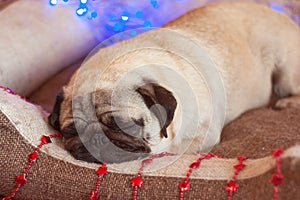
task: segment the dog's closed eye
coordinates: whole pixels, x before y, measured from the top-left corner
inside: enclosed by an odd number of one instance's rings
[[[146,143],[142,135],[143,131],[144,121],[142,118],[138,119],[134,119],[131,117],[125,114],[125,112],[119,111],[112,111],[104,113],[97,116],[101,124],[104,125],[103,130],[104,134],[109,138],[111,142],[121,149],[131,152],[135,152],[148,153],[151,151],[149,147]]]
[[[132,128],[138,128],[144,126],[144,121],[142,118],[138,119],[136,119],[126,116],[121,116],[114,114],[112,113],[114,112],[108,112],[110,113],[105,113],[100,115],[99,119],[102,124],[109,128],[113,130],[118,131],[126,130]]]

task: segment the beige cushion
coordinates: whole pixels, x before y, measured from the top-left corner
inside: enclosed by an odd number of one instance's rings
[[[3,7],[0,13],[0,85],[12,88],[19,93],[23,95],[28,95],[50,77],[65,67],[75,62],[88,53],[97,43],[97,41],[91,28],[88,24],[74,13],[74,7],[53,7],[48,4],[48,1],[42,0],[22,0],[15,1],[10,4]]]

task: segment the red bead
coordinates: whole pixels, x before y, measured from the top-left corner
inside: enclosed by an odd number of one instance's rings
[[[27,178],[26,180],[24,173],[23,175],[17,176],[16,179],[17,184],[22,186],[27,183]]]
[[[283,182],[283,178],[284,178],[282,174],[273,174],[271,180],[270,181],[274,186],[278,186],[282,184],[283,184],[284,180]]]
[[[199,167],[200,166],[200,162],[195,162],[191,164],[190,167],[190,168],[194,169]]]
[[[189,179],[190,175],[191,177],[191,172],[188,172],[186,175],[186,179]]]
[[[281,149],[279,148],[273,152],[273,158],[275,157],[279,157],[285,152]]]
[[[149,158],[151,159],[147,159],[145,162],[146,165],[151,163],[153,160],[153,158]]]
[[[244,168],[245,168],[246,165],[241,163],[242,164],[235,165],[234,168],[239,171],[240,171]]]
[[[39,157],[37,153],[35,152],[33,152],[33,153],[29,155],[29,162],[35,162]]]
[[[6,196],[8,197],[5,197],[1,200],[12,200],[12,197],[10,196]]]
[[[49,137],[50,139],[55,137],[59,137],[62,138],[63,137],[61,133],[59,131],[58,133],[49,135]]]
[[[140,188],[144,182],[144,180],[143,180],[139,177],[135,177],[137,178],[133,178],[132,181],[132,186],[135,187],[135,186]]]
[[[247,158],[242,156],[239,156],[238,159],[240,163],[241,163],[246,160],[247,160]]]
[[[46,144],[51,143],[50,137],[46,136],[43,135],[41,139],[42,144]]]
[[[96,173],[100,176],[104,176],[104,175],[108,174],[107,169],[107,167],[103,166],[99,168]]]
[[[92,192],[92,196],[91,194],[90,200],[98,200],[99,199],[98,194],[98,192]]]
[[[11,94],[16,94],[13,90],[9,88],[5,88],[5,91]]]
[[[179,188],[181,192],[186,192],[190,190],[190,182],[184,181],[180,184]]]
[[[181,191],[180,195],[180,199],[183,199],[184,197],[184,195]]]
[[[209,159],[215,156],[212,154],[208,154],[204,156],[204,158]]]
[[[237,188],[239,187],[238,184],[233,181],[230,181],[227,185],[227,189],[225,189],[229,192],[236,192]]]

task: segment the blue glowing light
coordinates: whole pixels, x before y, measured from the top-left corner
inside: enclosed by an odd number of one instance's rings
[[[95,11],[91,13],[91,17],[94,18],[96,18],[98,16],[97,11],[96,13]]]
[[[154,27],[158,27],[165,23],[165,22],[169,20],[168,16],[161,18],[156,18],[156,15],[159,15],[159,11],[164,8],[164,6],[168,4],[167,1],[170,3],[178,1],[191,1],[189,0],[169,0],[164,1],[154,0],[142,0],[134,2],[126,1],[108,1],[106,2],[102,0],[50,0],[48,1],[51,6],[62,5],[69,6],[69,4],[72,9],[75,3],[74,16],[75,14],[83,19],[88,20],[90,24],[94,27],[96,34],[99,34],[99,38],[102,39],[102,31],[98,31],[101,29],[107,30],[108,36],[111,35],[129,30],[127,33],[125,40],[138,35],[142,32],[138,28],[144,28],[148,29]]]
[[[76,14],[79,16],[82,16],[86,14],[88,10],[86,7],[81,7],[76,10]]]
[[[50,0],[49,3],[49,4],[53,6],[57,5],[58,1],[57,3],[57,0]]]
[[[137,11],[139,12],[136,12],[135,16],[138,18],[143,18],[144,14],[142,11]]]
[[[143,26],[146,28],[152,27],[152,25],[150,21],[146,20]]]
[[[76,14],[80,17],[84,16],[93,23],[98,24],[100,20],[105,28],[110,32],[118,33],[126,30],[144,27],[147,28],[155,26],[159,26],[163,23],[156,23],[152,24],[151,16],[147,13],[151,13],[154,10],[158,10],[161,6],[158,0],[144,0],[149,2],[147,7],[139,7],[134,4],[126,6],[127,7],[121,6],[118,7],[114,6],[111,7],[114,12],[101,11],[102,15],[100,17],[98,8],[96,6],[96,0],[72,0],[74,1],[66,0],[49,0],[50,4],[53,5],[63,4],[63,1],[67,5],[77,1],[78,2],[78,6],[76,10]],[[140,33],[137,31],[131,31],[130,35],[134,36]],[[160,21],[164,21],[163,19]]]
[[[191,7],[192,4],[197,5],[202,6],[207,3],[202,3],[198,0],[158,0],[120,1],[89,0],[48,0],[49,4],[52,6],[61,5],[61,4],[70,5],[72,10],[74,4],[76,5],[74,15],[76,14],[83,19],[87,19],[101,40],[103,39],[103,27],[106,31],[108,36],[128,30],[127,35],[128,37],[132,36],[133,37],[142,33],[139,29],[145,30],[149,30],[153,28],[158,27],[179,16],[185,13],[180,10],[176,11],[171,9],[176,8],[180,8],[182,6],[183,10],[187,11],[186,7]],[[288,14],[286,8],[281,3],[273,3],[268,5],[274,10],[278,12]],[[190,4],[183,5],[186,2],[191,2],[195,1]],[[174,8],[172,5],[177,3]]]
[[[114,31],[117,32],[121,32],[125,30],[125,24],[121,23],[116,23],[113,28]]]
[[[159,8],[159,4],[157,0],[151,0],[151,6],[152,4],[153,8],[158,9]]]
[[[282,13],[286,14],[284,13],[286,13],[283,7],[283,6],[276,4],[271,4],[271,8],[276,11]]]

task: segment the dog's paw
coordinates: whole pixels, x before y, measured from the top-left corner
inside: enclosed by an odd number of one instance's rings
[[[279,110],[280,110],[288,108],[299,108],[300,110],[300,96],[291,96],[293,97],[282,98],[284,99],[279,99],[276,103],[274,107],[274,109]]]

